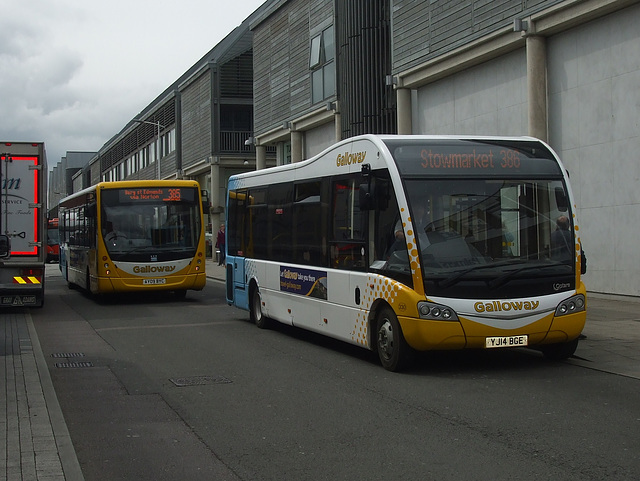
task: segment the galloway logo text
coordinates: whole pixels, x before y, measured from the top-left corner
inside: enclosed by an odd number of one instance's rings
[[[146,265],[148,266],[134,266],[133,270],[135,274],[142,273],[142,274],[149,273],[169,273],[175,270],[176,266],[152,266]]]
[[[518,311],[525,310],[529,311],[537,309],[539,305],[539,301],[493,301],[491,302],[476,302],[474,305],[475,311],[480,313],[483,312],[514,311]]]

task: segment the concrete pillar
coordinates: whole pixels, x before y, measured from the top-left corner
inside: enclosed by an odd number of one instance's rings
[[[302,143],[302,133],[295,131],[291,131],[291,162],[294,163],[299,162],[303,160]]]
[[[405,88],[399,88],[396,90],[397,102],[397,124],[398,134],[404,135],[408,135],[412,134],[412,117],[411,94],[411,89]]]
[[[257,145],[256,148],[256,170],[266,169],[266,146],[261,145]]]
[[[334,116],[335,137],[335,141],[336,143],[342,140],[341,119],[341,114],[337,112]]]
[[[547,109],[547,78],[546,55],[546,38],[539,36],[528,36],[526,40],[527,78],[528,102],[528,134],[546,142],[548,140]]]

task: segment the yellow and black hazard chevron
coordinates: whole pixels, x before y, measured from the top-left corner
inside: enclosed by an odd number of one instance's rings
[[[28,276],[14,276],[13,279],[13,283],[22,284],[41,284],[41,279],[40,277]]]

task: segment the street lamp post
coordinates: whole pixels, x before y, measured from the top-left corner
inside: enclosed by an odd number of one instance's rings
[[[158,180],[161,180],[160,152],[160,146],[161,142],[160,133],[160,129],[165,127],[158,121],[154,122],[143,120],[138,119],[134,119],[135,122],[139,123],[152,125],[156,126],[156,146],[155,150],[156,160],[155,159],[156,165],[156,175]]]

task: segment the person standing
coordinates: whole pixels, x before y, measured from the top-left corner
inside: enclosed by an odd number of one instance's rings
[[[226,249],[225,223],[222,223],[217,234],[217,238],[215,246],[220,252],[218,263],[218,266],[225,265]]]

